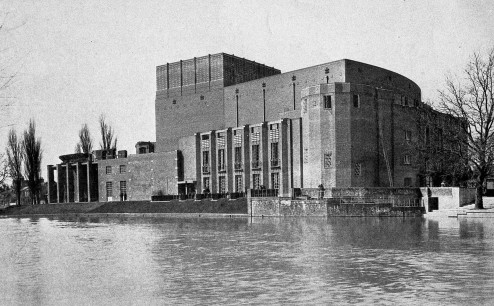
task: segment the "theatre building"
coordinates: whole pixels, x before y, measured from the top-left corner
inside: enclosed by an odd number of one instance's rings
[[[424,140],[426,128],[419,120],[420,112],[431,111],[421,101],[421,89],[411,80],[397,73],[367,64],[345,59],[284,73],[271,67],[231,55],[220,53],[157,66],[157,88],[155,104],[156,122],[156,142],[138,142],[136,154],[91,160],[97,169],[98,200],[103,201],[120,199],[135,200],[149,200],[152,195],[203,194],[221,194],[242,193],[249,189],[268,191],[287,198],[298,188],[367,187],[414,187],[424,184],[425,178],[420,174],[425,162],[416,152],[416,144]],[[67,180],[74,172],[66,169],[84,169],[85,163],[77,164],[49,166],[49,171],[57,170],[59,180]],[[435,117],[443,123],[442,129],[456,129],[459,121],[437,111]]]

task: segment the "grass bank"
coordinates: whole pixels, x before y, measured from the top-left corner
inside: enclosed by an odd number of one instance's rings
[[[220,199],[215,201],[208,199],[199,201],[189,200],[182,201],[176,200],[168,202],[132,201],[117,202],[75,203],[32,205],[17,207],[10,207],[0,211],[0,215],[8,216],[12,215],[51,215],[105,213],[206,213],[229,214],[247,214],[247,202],[246,198],[232,200]]]

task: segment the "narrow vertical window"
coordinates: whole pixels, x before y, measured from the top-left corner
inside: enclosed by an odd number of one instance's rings
[[[106,172],[106,174],[111,174],[112,172],[112,167],[110,166],[106,166],[105,170]]]
[[[226,177],[224,176],[219,176],[219,193],[224,194],[222,193],[226,193]]]
[[[243,192],[243,182],[242,175],[236,175],[235,178],[235,191],[238,193]]]
[[[258,144],[254,144],[256,145],[252,145],[252,167],[253,169],[260,168],[260,148]]]
[[[239,97],[240,96],[236,95],[236,125],[238,128],[239,124]]]
[[[202,154],[202,167],[203,173],[208,173],[210,172],[209,165],[209,151],[203,151]]]
[[[362,168],[361,163],[356,163],[355,165],[354,172],[355,176],[360,176],[362,171]]]
[[[279,153],[279,149],[278,142],[272,142],[271,145],[271,167],[278,167],[280,166]]]
[[[263,91],[263,122],[266,121],[266,93],[264,88]]]
[[[238,146],[239,147],[235,147],[234,152],[234,167],[237,171],[238,170],[242,169],[242,147]]]
[[[106,182],[106,194],[107,198],[109,198],[113,196],[113,189],[112,182]]]
[[[219,149],[218,152],[218,171],[224,171],[226,170],[225,161],[225,149]]]
[[[327,109],[331,109],[332,107],[332,97],[330,96],[324,96],[324,108]]]
[[[255,173],[254,175],[253,173],[253,189],[260,189],[260,175],[259,173]]]
[[[360,106],[360,96],[358,95],[353,95],[353,105],[355,108],[359,108]]]
[[[274,189],[279,189],[279,173],[275,172],[276,173],[271,173],[271,188]]]
[[[297,109],[296,108],[296,86],[294,82],[293,84],[293,110]]]
[[[120,196],[121,200],[126,200],[127,196],[127,194],[126,181],[120,181]]]

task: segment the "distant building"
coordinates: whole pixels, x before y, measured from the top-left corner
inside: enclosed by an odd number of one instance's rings
[[[425,162],[416,151],[413,144],[418,141],[429,141],[423,122],[419,120],[420,113],[431,111],[421,101],[421,89],[411,80],[394,72],[367,64],[345,59],[284,73],[274,68],[227,54],[221,53],[172,63],[157,67],[156,118],[156,142],[137,142],[136,155],[114,158],[112,153],[97,161],[98,199],[102,201],[121,199],[136,200],[148,200],[154,194],[185,194],[202,193],[208,190],[212,193],[235,193],[253,189],[269,189],[281,196],[290,196],[295,188],[368,187],[409,187],[427,184],[423,170]],[[433,117],[441,121],[444,129],[455,129],[460,122],[454,118],[438,112]]]

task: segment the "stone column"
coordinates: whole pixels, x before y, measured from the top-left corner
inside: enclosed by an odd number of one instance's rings
[[[82,163],[78,162],[76,164],[76,176],[74,180],[75,181],[74,192],[74,202],[80,202],[81,197],[80,196],[80,176],[81,164]]]
[[[88,161],[87,164],[87,198],[88,196],[87,202],[91,202],[91,163],[92,165],[91,161]]]
[[[64,180],[62,166],[61,164],[57,164],[56,166],[57,174],[57,203],[62,203],[64,199],[63,198],[63,193],[64,187],[63,189],[64,184]]]
[[[52,194],[56,191],[54,189],[53,191],[54,175],[54,170],[52,165],[48,165],[47,168],[47,187],[48,189],[47,202],[51,204],[52,202],[53,204],[55,200],[53,196],[52,198]]]
[[[70,163],[66,163],[65,165],[66,175],[66,195],[67,203],[69,203],[71,198],[70,195]]]

